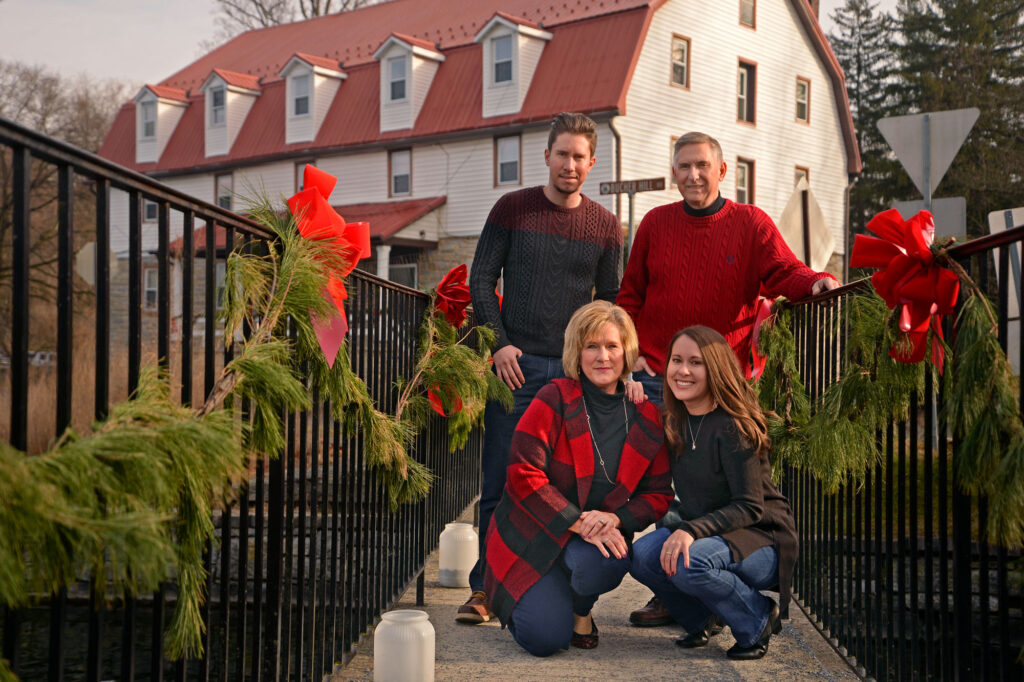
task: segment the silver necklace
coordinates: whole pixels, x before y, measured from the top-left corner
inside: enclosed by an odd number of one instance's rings
[[[708,413],[706,413],[702,416],[695,433],[690,420],[690,416],[688,412],[686,417],[688,429],[691,442],[691,450],[695,450],[697,437],[699,436],[699,432],[704,420]]]
[[[598,446],[597,441],[593,431],[590,417],[585,398],[583,398],[583,404],[588,426],[592,439],[592,444],[606,481],[610,483],[615,483],[608,474],[605,463]],[[627,435],[629,430],[628,419],[628,414],[626,410],[625,395],[624,393],[622,402],[623,406],[624,419]]]

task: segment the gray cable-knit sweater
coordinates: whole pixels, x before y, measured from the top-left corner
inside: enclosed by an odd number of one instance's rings
[[[618,291],[621,269],[622,233],[618,221],[612,213],[583,195],[579,206],[571,209],[558,207],[547,199],[541,186],[510,192],[498,200],[490,212],[477,245],[469,282],[476,323],[489,325],[499,334],[496,349],[511,343],[527,353],[553,357],[561,357],[565,326],[576,309],[596,298],[614,302]],[[500,276],[504,278],[503,300],[500,310],[495,288]]]

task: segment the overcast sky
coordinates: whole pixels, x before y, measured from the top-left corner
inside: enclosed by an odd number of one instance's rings
[[[40,64],[69,76],[85,73],[96,78],[113,78],[139,84],[159,82],[194,61],[200,54],[199,42],[211,39],[216,30],[213,21],[213,0],[0,0],[0,57],[32,64]],[[820,0],[821,24],[827,34],[833,24],[827,17],[845,0]],[[892,9],[897,0],[879,0],[882,9]]]

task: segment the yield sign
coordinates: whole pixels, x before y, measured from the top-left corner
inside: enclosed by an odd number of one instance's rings
[[[878,121],[878,128],[924,197],[930,198],[934,189],[938,185],[980,114],[977,108],[963,109],[885,118]]]

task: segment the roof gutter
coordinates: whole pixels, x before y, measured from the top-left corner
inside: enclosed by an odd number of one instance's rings
[[[612,133],[615,140],[615,172],[614,181],[622,181],[621,168],[622,161],[621,140],[621,135],[614,125],[615,121],[615,115],[608,118],[608,126]],[[622,219],[621,214],[621,193],[615,193],[615,213],[621,226]]]

